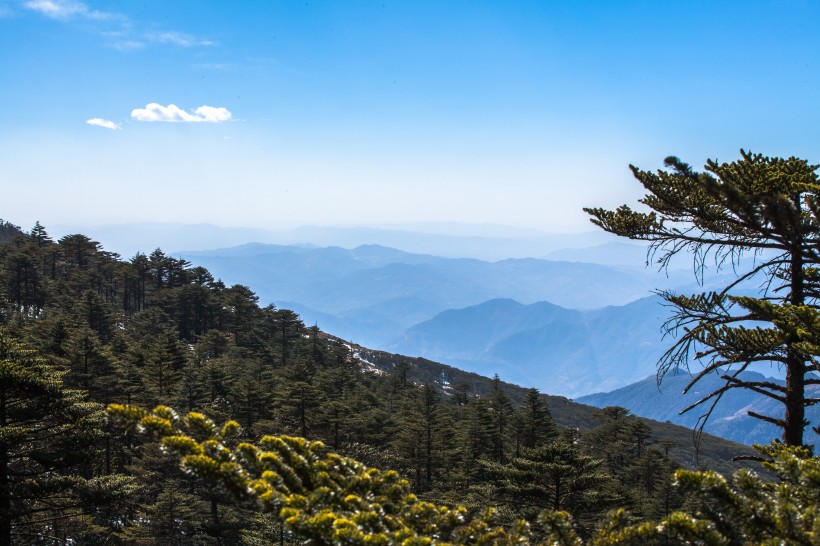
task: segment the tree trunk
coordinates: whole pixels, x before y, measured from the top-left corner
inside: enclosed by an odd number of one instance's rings
[[[804,391],[805,387],[804,364],[800,356],[789,354],[786,377],[786,388],[785,423],[783,437],[784,443],[791,446],[798,446],[803,445],[803,435],[805,423]]]
[[[787,342],[786,396],[783,438],[785,444],[792,446],[799,446],[803,444],[803,437],[805,414],[805,362],[799,351],[795,349],[794,345],[798,340],[793,336]],[[805,297],[804,286],[805,282],[803,268],[804,264],[801,248],[799,246],[791,251],[790,276],[790,294],[789,303],[793,305],[803,305]]]

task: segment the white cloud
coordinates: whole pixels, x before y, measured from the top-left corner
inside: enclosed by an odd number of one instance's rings
[[[145,43],[140,41],[134,40],[125,40],[123,41],[119,41],[113,42],[112,46],[116,49],[124,52],[137,50],[145,47]]]
[[[224,107],[201,106],[197,108],[191,113],[187,112],[172,104],[165,106],[155,103],[150,103],[144,108],[134,109],[131,113],[131,117],[136,121],[161,122],[208,122],[215,123],[229,121],[232,117],[231,112]]]
[[[107,129],[116,130],[121,129],[120,125],[112,121],[98,118],[87,119],[86,123],[90,125],[95,126],[102,127]]]
[[[50,18],[65,20],[76,16],[89,19],[102,20],[114,18],[117,15],[113,14],[89,9],[84,3],[74,0],[29,0],[22,5],[31,10],[36,11]]]
[[[191,66],[196,69],[207,70],[216,70],[214,71],[224,70],[228,69],[230,65],[226,63],[222,63],[218,62],[219,63],[196,63]]]
[[[210,46],[215,45],[215,42],[209,40],[201,39],[191,35],[174,31],[168,31],[164,32],[152,33],[146,37],[150,40],[157,43],[175,45],[181,47]]]
[[[146,31],[144,27],[153,25],[131,21],[127,16],[120,13],[105,12],[92,9],[85,3],[80,0],[24,0],[22,4],[25,8],[39,13],[49,18],[66,22],[79,19],[109,22],[104,26],[108,29],[97,29],[101,35],[112,40],[110,44],[118,50],[125,51],[143,48],[148,44],[170,45],[185,48],[215,46],[216,42],[189,34],[172,30],[166,31]],[[3,8],[0,4],[0,17],[4,16]]]

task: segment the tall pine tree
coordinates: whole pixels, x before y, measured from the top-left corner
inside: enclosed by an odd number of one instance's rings
[[[785,408],[782,415],[763,415],[750,411],[749,415],[781,427],[785,444],[802,445],[806,407],[820,401],[806,396],[806,386],[820,383],[816,358],[820,351],[806,336],[820,323],[817,301],[820,291],[818,267],[820,260],[820,183],[816,172],[819,167],[797,158],[771,158],[741,150],[742,159],[729,163],[707,162],[704,172],[697,172],[675,157],[666,158],[667,171],[649,172],[630,166],[635,176],[648,192],[640,201],[650,212],[637,212],[625,205],[614,211],[598,208],[586,209],[595,224],[607,231],[627,238],[650,241],[649,258],[664,268],[680,253],[693,252],[696,270],[702,275],[708,261],[735,269],[737,277],[720,290],[685,296],[665,291],[662,296],[674,309],[667,326],[669,332],[681,334],[659,362],[659,377],[676,368],[687,368],[693,358],[703,364],[686,390],[708,375],[718,371],[726,384],[697,403],[716,403],[724,393],[733,389],[749,389],[779,402]],[[785,387],[771,381],[747,381],[740,374],[754,363],[772,363],[786,370]],[[732,295],[743,284],[764,287],[758,297]],[[750,253],[756,260],[741,262],[741,258]]]

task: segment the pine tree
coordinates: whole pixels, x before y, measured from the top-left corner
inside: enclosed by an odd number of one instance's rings
[[[150,270],[151,266],[148,257],[142,253],[137,253],[130,261],[132,276],[128,278],[128,284],[127,285],[129,297],[126,301],[126,310],[139,312],[145,309],[149,301],[148,293],[149,287]]]
[[[548,405],[544,400],[537,389],[531,388],[526,391],[524,399],[521,405],[515,413],[516,445],[516,456],[520,455],[520,448],[533,448],[554,439],[558,433],[557,427],[552,419]]]
[[[135,523],[126,528],[121,537],[126,544],[132,544],[136,546],[149,546],[159,544],[172,544],[180,546],[197,546],[219,543],[206,532],[206,521],[204,516],[207,512],[206,502],[189,493],[181,491],[178,484],[170,484],[160,492],[154,502],[140,507]]]
[[[99,243],[82,234],[71,234],[63,237],[58,241],[67,273],[73,269],[87,269],[90,265],[92,257],[102,248]]]
[[[37,247],[42,247],[48,244],[53,242],[52,238],[48,234],[45,228],[41,225],[39,221],[36,221],[35,225],[30,232],[29,235],[33,240]]]
[[[272,312],[272,337],[276,340],[278,351],[280,355],[280,362],[282,366],[287,365],[294,357],[294,346],[301,337],[304,330],[304,325],[298,315],[292,311],[284,309],[274,310],[269,308]]]
[[[531,449],[524,449],[520,457],[514,458],[507,464],[484,462],[486,472],[496,485],[493,489],[493,500],[510,506],[525,519],[533,521],[542,510],[568,511],[579,522],[583,522],[587,528],[597,522],[597,518],[613,505],[614,500],[606,491],[610,478],[602,469],[602,461],[584,454],[576,447],[563,440],[557,440]]]
[[[673,474],[677,467],[666,455],[654,449],[651,426],[622,407],[610,406],[604,408],[595,415],[602,421],[599,426],[583,435],[580,442],[587,452],[604,461],[607,472],[613,479],[612,494],[620,498],[621,505],[640,517],[664,517],[680,505],[681,497],[672,486]],[[661,448],[669,448],[669,442],[659,443]]]
[[[19,318],[34,318],[39,315],[45,304],[45,280],[40,269],[36,246],[29,240],[21,237],[15,239],[0,252],[0,287],[3,291],[0,295],[7,301],[11,312]]]
[[[231,372],[230,388],[228,396],[234,409],[234,415],[239,416],[242,424],[249,432],[258,420],[269,417],[275,389],[275,384],[271,367],[260,359],[248,357],[243,358],[235,358],[229,361],[229,368]],[[305,408],[301,407],[301,418],[306,419],[304,415]]]
[[[4,330],[0,328],[0,494],[0,545],[7,546],[13,543],[37,543],[38,537],[53,536],[58,528],[66,543],[78,540],[78,533],[89,532],[88,525],[74,520],[75,516],[84,512],[92,514],[92,507],[115,503],[128,493],[129,481],[123,477],[95,471],[97,448],[104,437],[105,416],[101,405],[88,402],[81,392],[68,389],[62,383],[61,375],[49,366],[32,351],[15,340]],[[91,521],[87,524],[103,524],[103,520]]]
[[[0,219],[0,242],[10,240],[19,237],[23,236],[24,234],[20,227],[2,219]]]
[[[719,372],[726,385],[694,404],[717,403],[723,393],[736,388],[749,389],[779,402],[784,408],[783,415],[748,414],[782,428],[785,444],[802,445],[806,407],[819,401],[806,397],[806,386],[820,384],[816,375],[818,347],[805,338],[820,321],[817,299],[820,294],[820,213],[818,167],[798,158],[771,158],[741,150],[742,159],[729,163],[708,161],[702,174],[672,156],[665,161],[669,171],[648,172],[631,166],[634,175],[648,191],[640,201],[650,212],[636,212],[625,205],[613,211],[598,208],[586,209],[595,224],[614,234],[651,243],[648,257],[664,268],[679,254],[692,251],[696,270],[701,276],[710,259],[718,266],[731,266],[738,276],[721,290],[685,296],[663,291],[662,296],[675,309],[666,330],[681,335],[659,362],[659,377],[676,368],[688,369],[692,359],[702,362],[704,368],[696,373],[687,390],[708,374]],[[751,365],[760,362],[781,365],[786,371],[786,387],[767,381],[746,381],[739,375]],[[759,297],[732,295],[738,287],[756,283],[765,287]],[[750,264],[739,260],[748,253],[756,259]]]
[[[243,285],[235,285],[223,291],[221,295],[224,303],[222,317],[224,324],[223,329],[233,334],[233,342],[239,347],[250,347],[252,342],[251,335],[251,328],[254,321],[260,315],[261,311],[258,306],[259,298],[247,287]]]
[[[427,384],[420,389],[407,390],[395,420],[396,430],[393,443],[394,449],[404,460],[403,464],[409,471],[408,476],[412,478],[415,491],[427,491],[434,487],[435,482],[440,482],[445,459],[444,412],[439,395],[431,385]]]
[[[499,376],[496,374],[493,379],[491,386],[491,393],[487,399],[492,420],[494,424],[491,439],[491,456],[494,461],[501,463],[506,461],[507,453],[508,427],[513,411],[512,405],[509,398],[502,388]]]
[[[108,389],[110,381],[111,364],[96,333],[85,325],[71,330],[63,347],[71,369],[68,379],[75,385],[89,392],[96,389],[98,384]]]
[[[156,404],[174,395],[178,378],[188,359],[185,349],[172,332],[167,332],[160,336],[147,338],[143,341],[142,349],[145,355],[144,363],[142,367],[142,383],[145,387],[147,398]]]
[[[208,391],[204,380],[202,367],[193,359],[188,359],[180,371],[177,386],[176,399],[179,400],[181,407],[188,411],[202,410],[207,403]]]

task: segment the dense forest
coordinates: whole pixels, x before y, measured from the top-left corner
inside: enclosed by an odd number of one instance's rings
[[[280,446],[280,455],[256,454],[258,461],[286,458],[290,465],[279,473],[303,489],[308,478],[288,469],[300,461],[332,461],[318,475],[326,477],[347,464],[358,486],[366,476],[368,496],[382,486],[402,499],[397,506],[462,506],[461,512],[433,511],[453,528],[468,520],[482,524],[465,535],[439,535],[459,542],[504,541],[520,535],[521,519],[527,522],[526,536],[533,541],[549,538],[562,521],[537,516],[545,510],[570,514],[577,540],[592,537],[606,514],[617,507],[622,524],[659,520],[682,508],[694,509],[702,500],[673,485],[673,474],[680,466],[668,456],[671,443],[654,440],[652,428],[620,407],[605,408],[594,416],[594,426],[586,430],[557,426],[545,396],[530,388],[514,404],[497,377],[480,393],[466,383],[452,384],[450,391],[410,379],[409,364],[395,366],[391,374],[362,365],[345,343],[301,322],[294,312],[260,304],[248,286],[227,286],[202,268],[156,250],[124,260],[84,235],[74,234],[54,241],[38,222],[28,233],[2,221],[0,251],[0,544],[265,544],[328,540],[304,530],[323,525],[311,519],[300,528],[292,495],[258,493],[262,482],[241,482],[235,462],[215,468],[180,463],[176,453],[195,457],[201,463],[215,452],[227,458],[232,448],[248,453],[251,445]],[[388,514],[388,501],[372,513]],[[327,459],[327,450],[345,457]],[[138,408],[158,408],[153,415]],[[184,420],[166,406],[188,416]],[[214,423],[229,423],[221,431]]]
[[[586,433],[556,427],[544,398],[532,389],[516,407],[498,385],[483,396],[474,395],[468,385],[454,385],[451,397],[427,384],[415,384],[403,373],[387,374],[364,370],[345,345],[304,324],[289,310],[260,306],[254,293],[245,286],[226,286],[206,270],[156,251],[124,261],[84,235],[69,235],[54,242],[39,223],[27,234],[5,227],[0,259],[2,291],[2,358],[44,381],[41,387],[26,386],[24,377],[3,383],[2,479],[11,492],[0,511],[12,543],[122,542],[127,543],[254,544],[279,531],[276,522],[259,520],[257,514],[231,502],[225,492],[199,485],[153,444],[108,424],[104,405],[118,402],[150,408],[162,403],[184,412],[199,411],[218,422],[232,418],[240,422],[242,437],[253,441],[265,435],[292,435],[321,441],[333,449],[375,467],[399,470],[420,497],[447,504],[463,504],[475,512],[496,505],[498,523],[530,518],[545,508],[569,510],[581,525],[590,526],[613,506],[627,506],[636,517],[659,517],[684,502],[669,485],[676,464],[664,455],[664,446],[650,446],[651,429],[616,407],[601,412],[598,427]]]

